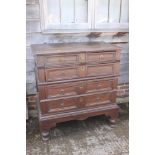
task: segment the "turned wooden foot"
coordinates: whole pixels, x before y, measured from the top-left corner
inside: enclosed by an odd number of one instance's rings
[[[114,112],[110,112],[107,116],[108,118],[108,122],[112,125],[116,123],[119,113],[117,109],[115,110],[112,111]]]
[[[41,121],[39,122],[41,135],[43,140],[46,141],[50,139],[50,128],[52,128],[56,126],[56,123],[48,120],[44,120],[46,121]]]
[[[116,123],[116,119],[114,118],[109,118],[110,125],[111,124],[115,124]]]
[[[47,131],[42,131],[41,133],[43,142],[44,141],[46,141],[50,139],[50,134],[49,130],[45,130]]]

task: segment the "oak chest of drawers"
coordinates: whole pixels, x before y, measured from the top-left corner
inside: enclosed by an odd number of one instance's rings
[[[32,48],[35,59],[35,69],[37,85],[38,99],[37,107],[38,107],[40,130],[42,134],[43,139],[46,140],[49,138],[49,130],[51,127],[55,127],[57,123],[72,120],[83,120],[89,117],[99,115],[105,115],[109,118],[111,122],[114,122],[118,115],[118,107],[116,103],[116,94],[117,84],[119,72],[120,52],[119,48],[111,44],[94,42],[88,43],[78,43],[56,44],[52,44],[32,45]]]

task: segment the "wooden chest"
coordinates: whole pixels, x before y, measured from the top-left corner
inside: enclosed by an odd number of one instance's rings
[[[32,45],[32,49],[34,54],[35,60],[35,68],[37,85],[38,99],[38,106],[39,118],[40,130],[45,141],[49,138],[49,128],[56,126],[56,123],[72,120],[82,120],[87,118],[91,116],[102,115],[108,116],[111,122],[114,122],[118,115],[118,107],[116,104],[116,93],[119,71],[120,53],[120,49],[116,46],[105,43],[90,42],[92,43],[78,43],[56,44],[52,44]]]

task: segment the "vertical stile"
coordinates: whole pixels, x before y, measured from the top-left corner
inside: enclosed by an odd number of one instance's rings
[[[91,6],[92,14],[91,27],[93,30],[95,27],[95,7],[92,6],[96,6],[95,0],[91,0]]]
[[[76,23],[87,23],[88,21],[88,12],[89,14],[88,9],[88,1],[86,0],[75,0],[75,11]]]
[[[95,3],[96,3],[95,8],[96,8],[95,11],[95,22],[98,23],[107,23],[108,21],[108,6],[109,0],[96,0]]]
[[[122,0],[110,0],[110,9],[109,22],[112,23],[119,23],[120,9],[120,1]]]
[[[75,0],[74,1],[74,23],[76,23],[76,19],[75,10]]]
[[[129,0],[122,0],[121,13],[120,23],[128,23],[129,13]]]
[[[61,0],[59,0],[59,5],[60,17],[60,24],[62,20],[61,19]]]
[[[108,24],[109,22],[110,10],[110,0],[108,0]]]
[[[121,21],[121,16],[122,4],[122,0],[120,2],[120,11],[119,20],[119,24]]]
[[[74,0],[61,0],[61,20],[62,24],[70,23],[74,23]]]

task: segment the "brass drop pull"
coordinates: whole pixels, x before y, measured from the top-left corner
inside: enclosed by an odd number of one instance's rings
[[[98,95],[97,100],[99,101],[101,99]]]
[[[103,85],[100,84],[98,84],[97,87],[99,88]]]
[[[80,85],[80,89],[83,89],[82,85],[81,87]]]
[[[64,106],[64,101],[63,101],[59,104],[62,106]]]
[[[82,85],[78,88],[80,88],[81,91],[84,87],[84,85]]]
[[[63,70],[61,73],[62,76],[65,76],[65,72]]]
[[[60,91],[63,96],[64,94],[64,89],[61,89]]]

